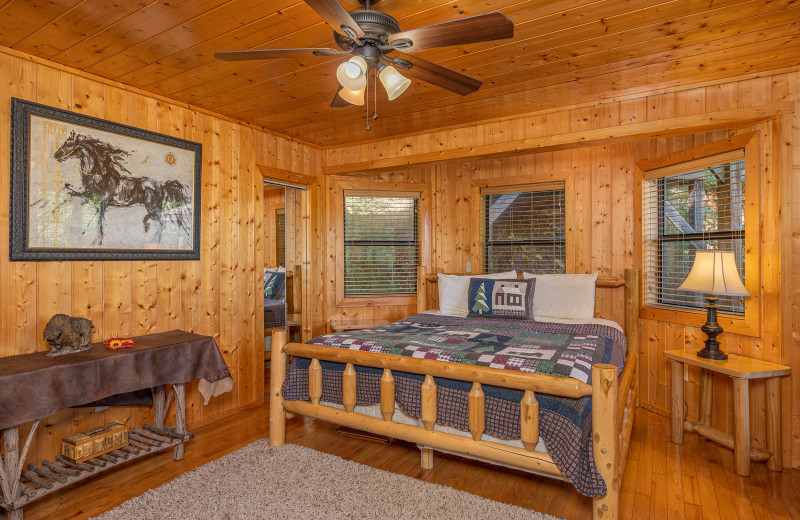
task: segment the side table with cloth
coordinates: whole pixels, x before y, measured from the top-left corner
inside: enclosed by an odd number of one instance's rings
[[[213,338],[177,330],[134,338],[135,347],[116,350],[107,349],[102,343],[95,343],[90,350],[50,358],[43,352],[0,358],[0,430],[3,434],[5,458],[0,460],[0,507],[9,510],[9,520],[21,520],[23,505],[96,472],[66,467],[63,461],[59,464],[48,463],[48,467],[70,469],[50,487],[32,488],[23,482],[25,456],[40,419],[69,407],[123,404],[154,404],[154,424],[150,429],[169,433],[168,446],[175,446],[175,461],[183,458],[184,442],[192,436],[185,429],[185,384],[199,378],[199,389],[206,404],[210,398],[231,390],[233,386],[231,375]],[[19,448],[18,425],[35,420],[21,454]],[[175,400],[175,428],[164,426],[166,412],[173,395]],[[152,389],[152,396],[141,402],[141,389]],[[165,385],[172,385],[172,395],[167,399]],[[146,453],[130,453],[134,459]]]

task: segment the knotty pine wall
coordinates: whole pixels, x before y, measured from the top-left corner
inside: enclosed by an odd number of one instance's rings
[[[0,52],[0,160],[0,272],[0,356],[47,350],[41,331],[52,314],[63,313],[90,318],[95,324],[93,340],[101,340],[112,334],[141,334],[180,329],[214,336],[236,382],[233,391],[214,399],[205,407],[194,383],[187,388],[187,422],[191,429],[263,400],[263,321],[261,288],[265,245],[262,177],[255,164],[263,164],[300,173],[319,171],[322,156],[317,149],[132,90],[44,62]],[[173,262],[8,262],[10,97],[21,98],[199,142],[203,145],[201,260]],[[151,408],[112,408],[99,412],[86,408],[66,410],[43,420],[28,458],[32,460],[54,457],[63,436],[112,421],[136,425],[152,417]]]
[[[565,180],[567,188],[567,226],[573,238],[568,252],[568,271],[621,275],[625,267],[634,266],[634,248],[639,247],[639,237],[634,236],[634,167],[635,161],[725,138],[739,131],[760,131],[762,140],[761,195],[761,300],[762,332],[757,338],[726,333],[722,339],[725,350],[793,366],[799,375],[798,340],[791,334],[800,317],[800,267],[800,207],[792,202],[800,198],[800,72],[794,70],[765,77],[747,76],[728,82],[662,90],[648,95],[629,96],[601,104],[577,106],[514,119],[325,150],[324,168],[337,167],[340,172],[353,165],[353,176],[378,181],[399,180],[428,183],[433,191],[431,271],[464,272],[467,261],[476,262],[477,251],[472,251],[470,201],[472,181],[479,179],[526,175],[531,181]],[[700,349],[705,335],[696,327],[642,319],[640,353],[640,405],[662,414],[669,414],[669,369],[661,353],[668,348]],[[643,140],[632,136],[625,141],[588,147],[580,146],[581,133],[607,128],[609,137],[628,124],[663,122],[665,132],[672,133],[669,124],[676,118],[783,103],[795,110],[760,124],[734,125],[727,130]],[[468,162],[474,148],[566,134],[577,136],[572,149]],[[782,388],[784,465],[800,465],[800,375],[784,379]],[[371,173],[362,171],[388,158],[407,157],[412,164],[422,153],[426,164],[435,152],[445,156],[460,151],[466,162],[394,168],[391,172]],[[715,377],[714,426],[732,433],[730,381]],[[391,307],[337,308],[327,299],[328,316],[367,315],[395,319],[414,310]],[[751,422],[755,443],[764,443],[764,385],[754,384],[751,396]],[[622,321],[621,293],[606,289],[599,297],[598,315]],[[692,370],[686,392],[689,418],[696,417],[700,374]],[[329,227],[327,270],[331,268],[332,235]]]
[[[276,227],[276,210],[281,209],[285,209],[285,188],[267,184],[265,184],[263,191],[264,213],[264,257],[265,267],[274,267],[278,265],[277,254],[277,243],[275,231]]]

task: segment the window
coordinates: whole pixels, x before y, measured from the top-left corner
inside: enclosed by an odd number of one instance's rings
[[[276,254],[277,264],[282,267],[285,267],[286,263],[285,218],[285,209],[277,209],[276,212],[275,226],[276,246]]]
[[[483,208],[484,268],[487,273],[508,271],[513,269],[535,273],[565,273],[566,264],[565,221],[565,189],[563,183],[543,183],[522,186],[488,187],[481,190],[481,200]]]
[[[419,200],[419,193],[407,192],[372,192],[344,190],[344,297],[383,295],[411,295],[416,293],[419,254],[417,221]]]
[[[745,276],[745,152],[741,149],[645,172],[642,188],[642,222],[645,241],[644,257],[645,305],[681,309],[704,309],[703,294],[678,290],[691,269],[697,250],[733,250],[740,275]],[[719,296],[719,312],[741,316],[745,313],[744,298],[732,296]]]

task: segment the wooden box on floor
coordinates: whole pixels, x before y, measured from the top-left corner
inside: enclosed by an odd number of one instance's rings
[[[67,436],[62,439],[62,454],[64,458],[73,463],[79,463],[89,459],[115,450],[128,445],[129,430],[125,425],[117,423],[109,423],[102,426]]]

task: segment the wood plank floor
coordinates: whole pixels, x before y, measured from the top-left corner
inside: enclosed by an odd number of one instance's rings
[[[733,473],[733,453],[701,439],[694,434],[687,434],[684,446],[675,446],[669,440],[669,420],[639,408],[621,496],[622,518],[645,519],[800,519],[800,470],[785,470],[781,473],[769,472],[763,463],[754,464],[751,478],[742,478]],[[400,442],[388,445],[338,435],[334,424],[298,417],[287,421],[287,441],[316,449],[375,467],[463,490],[485,497],[548,513],[568,519],[590,519],[591,500],[580,496],[569,484],[436,453],[434,469],[426,471],[419,468],[419,451],[412,445]],[[196,431],[197,437],[188,443],[184,461],[172,462],[172,451],[145,458],[64,490],[25,508],[25,519],[79,519],[88,518],[173,479],[181,474],[268,435],[268,407],[266,402]]]

